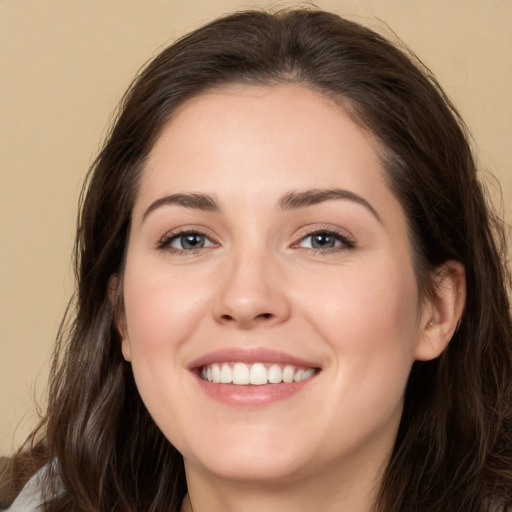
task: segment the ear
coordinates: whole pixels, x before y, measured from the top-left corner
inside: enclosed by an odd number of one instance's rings
[[[123,356],[126,361],[131,361],[131,350],[128,335],[125,316],[122,304],[122,291],[119,276],[115,274],[109,278],[107,289],[107,297],[111,304],[114,310],[114,322],[121,338],[121,349]]]
[[[460,262],[449,260],[436,269],[436,273],[434,277],[434,287],[431,297],[425,301],[420,327],[422,331],[415,352],[415,359],[423,361],[431,360],[439,356],[448,345],[461,319],[466,301],[466,281],[465,268]]]
[[[131,347],[129,339],[127,336],[122,334],[121,328],[119,325],[118,328],[122,339],[121,346],[122,355],[127,362],[131,362]]]

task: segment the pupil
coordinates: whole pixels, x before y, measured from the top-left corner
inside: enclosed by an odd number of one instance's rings
[[[323,233],[319,234],[314,235],[312,245],[316,248],[320,248],[333,247],[334,245],[334,239],[331,235]]]
[[[188,249],[199,248],[203,246],[204,244],[204,240],[202,235],[198,234],[187,234],[182,236],[182,244],[183,248]]]

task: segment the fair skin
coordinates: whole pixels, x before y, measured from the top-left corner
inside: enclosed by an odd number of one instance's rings
[[[388,187],[374,143],[337,105],[318,93],[294,84],[271,87],[230,87],[202,94],[181,106],[161,133],[144,168],[134,208],[123,281],[124,315],[119,322],[124,357],[131,362],[140,395],[159,428],[184,456],[189,493],[194,512],[325,511],[369,512],[396,436],[403,405],[403,393],[413,361],[436,358],[448,343],[464,306],[464,270],[455,262],[446,262],[436,293],[430,300],[419,299],[405,217],[400,205]],[[268,379],[283,380],[289,371],[298,382],[271,383]],[[254,372],[251,383],[244,383],[245,372]],[[221,377],[237,383],[218,382]]]

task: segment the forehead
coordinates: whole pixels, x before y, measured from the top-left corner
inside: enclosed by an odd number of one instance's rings
[[[342,180],[347,186],[362,189],[378,182],[385,187],[384,170],[371,135],[359,128],[337,103],[321,94],[298,85],[287,84],[272,87],[236,86],[210,91],[190,99],[178,108],[162,131],[147,160],[141,184],[141,194],[156,193],[166,180],[168,188],[198,189],[225,182],[255,191],[262,183],[306,187],[340,186]]]

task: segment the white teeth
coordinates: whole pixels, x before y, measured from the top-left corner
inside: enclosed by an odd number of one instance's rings
[[[268,383],[268,375],[267,370],[264,365],[260,363],[256,363],[251,366],[249,376],[249,380],[250,384],[255,385],[263,385]]]
[[[294,378],[294,382],[300,382],[302,379],[303,381],[304,370],[300,369],[295,373]]]
[[[201,374],[202,379],[214,383],[242,385],[260,385],[299,382],[310,378],[315,375],[315,368],[302,368],[289,365],[281,366],[277,364],[273,364],[269,366],[262,363],[247,364],[239,362],[235,363],[216,363],[202,367]]]
[[[282,378],[282,371],[278,364],[273,364],[268,370],[268,379],[269,383],[281,383],[283,379]]]
[[[227,383],[231,383],[233,380],[232,370],[230,366],[228,364],[224,363],[222,366],[220,377],[220,382],[225,384]]]
[[[302,380],[305,380],[310,378],[314,376],[315,372],[316,371],[312,368],[311,368],[304,370],[304,372]]]
[[[233,384],[240,385],[244,385],[249,384],[249,368],[243,363],[235,363],[233,367],[232,376],[233,374]]]
[[[288,365],[284,367],[283,374],[283,382],[288,383],[294,382],[294,378],[295,370],[292,366]]]
[[[218,364],[213,364],[212,367],[212,379],[214,383],[219,383],[220,381],[220,368]]]

